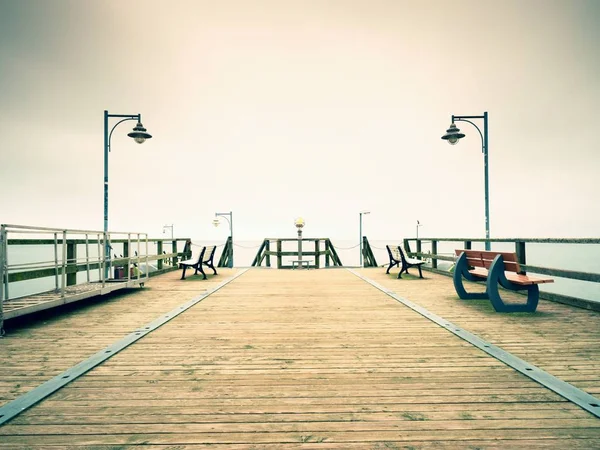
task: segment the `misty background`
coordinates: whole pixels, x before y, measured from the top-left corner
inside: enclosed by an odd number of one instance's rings
[[[454,147],[441,140],[453,115],[489,115],[489,169],[491,237],[597,237],[600,226],[598,203],[600,164],[597,135],[600,97],[600,2],[595,0],[417,1],[150,1],[0,0],[0,223],[99,230],[103,227],[103,110],[116,114],[142,114],[142,122],[154,137],[140,146],[127,137],[135,122],[124,122],[114,130],[109,158],[109,229],[163,235],[163,225],[174,225],[174,235],[199,240],[224,240],[229,233],[226,221],[217,229],[212,224],[215,212],[233,212],[234,236],[240,240],[295,236],[294,218],[305,218],[304,236],[358,241],[360,210],[372,213],[363,217],[363,233],[373,240],[414,238],[417,219],[420,237],[484,237],[483,158],[478,130],[463,121],[456,124],[468,136]]]

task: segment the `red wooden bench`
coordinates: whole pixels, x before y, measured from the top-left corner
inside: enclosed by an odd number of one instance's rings
[[[489,299],[497,312],[532,312],[536,310],[539,299],[539,284],[546,283],[552,283],[554,279],[527,275],[521,270],[516,253],[484,251],[464,249],[456,249],[455,252],[458,257],[456,264],[453,278],[456,291],[461,299]],[[523,304],[506,304],[499,295],[499,285],[511,291],[527,291],[527,302]],[[486,291],[482,293],[469,293],[465,290],[462,278],[472,281],[486,281]]]

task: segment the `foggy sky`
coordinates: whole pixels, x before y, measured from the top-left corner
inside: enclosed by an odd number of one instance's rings
[[[468,137],[454,147],[441,140],[452,115],[489,115],[489,166],[491,237],[598,237],[600,228],[598,205],[600,160],[597,136],[600,98],[600,2],[594,0],[438,1],[132,1],[0,0],[0,223],[101,230],[103,223],[103,110],[116,114],[140,114],[152,139],[140,146],[126,136],[135,123],[126,121],[114,130],[109,161],[110,230],[144,231],[159,237],[165,224],[174,224],[176,235],[208,240],[226,238],[228,227],[213,228],[214,212],[232,211],[237,239],[294,236],[294,218],[306,219],[305,236],[358,240],[359,211],[372,211],[363,221],[363,232],[371,239],[414,237],[416,220],[422,222],[421,237],[484,237],[483,158],[479,134],[469,123],[456,123]]]

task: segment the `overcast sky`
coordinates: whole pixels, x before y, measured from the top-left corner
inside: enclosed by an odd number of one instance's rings
[[[103,110],[116,114],[140,114],[152,139],[140,146],[127,137],[135,122],[124,122],[114,130],[109,161],[110,230],[141,231],[160,237],[164,224],[174,224],[176,235],[208,240],[226,238],[228,226],[213,228],[214,213],[232,211],[236,239],[295,236],[294,219],[301,215],[306,221],[305,236],[358,240],[359,211],[372,211],[363,221],[364,232],[371,240],[414,237],[416,220],[422,222],[421,237],[484,237],[483,158],[478,130],[466,123],[456,123],[467,136],[455,147],[439,139],[450,124],[451,115],[489,115],[489,166],[491,237],[598,237],[600,229],[598,198],[600,183],[600,0],[312,1],[0,0],[0,223],[101,230],[103,226]]]

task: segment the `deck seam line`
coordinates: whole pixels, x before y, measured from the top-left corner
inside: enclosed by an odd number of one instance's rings
[[[414,311],[474,346],[540,384],[579,406],[600,419],[600,400],[586,392],[556,377],[536,366],[514,355],[470,332],[435,314],[415,303],[398,295],[393,291],[349,268],[345,269]]]
[[[165,324],[233,281],[246,272],[249,268],[244,268],[239,271],[213,288],[209,288],[203,293],[180,305],[144,326],[138,328],[114,343],[106,347],[84,360],[10,402],[0,407],[0,426],[12,419],[24,411],[86,373],[158,328]]]

